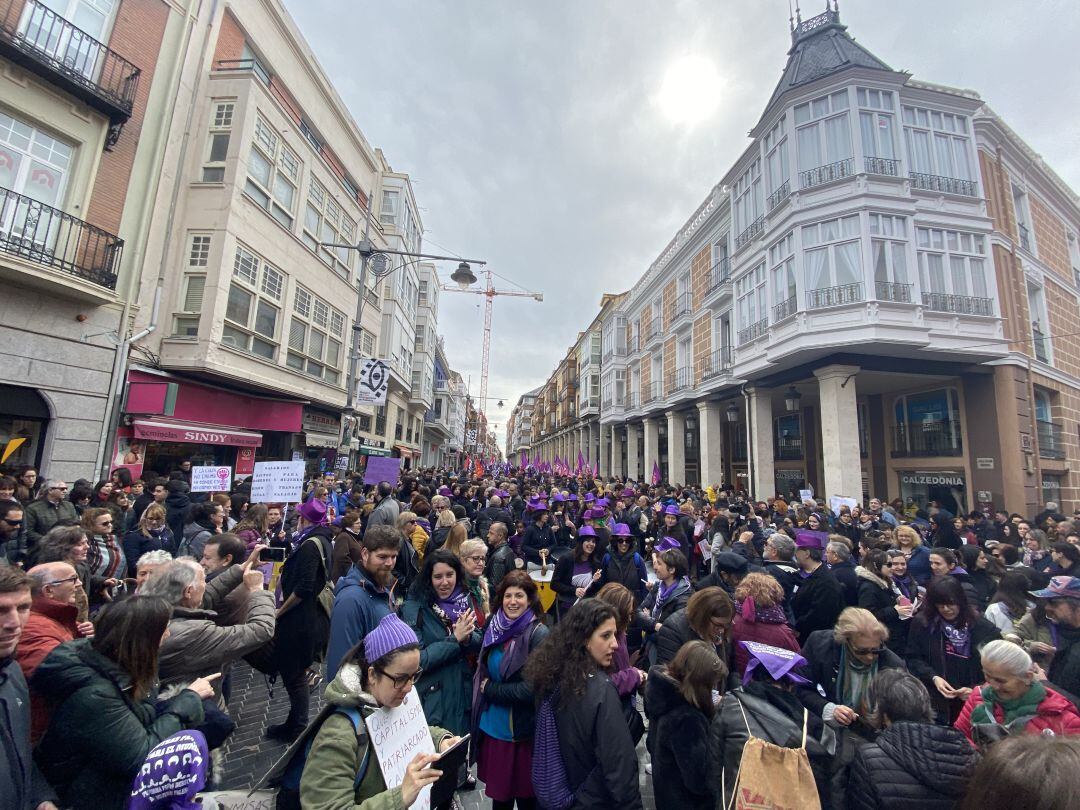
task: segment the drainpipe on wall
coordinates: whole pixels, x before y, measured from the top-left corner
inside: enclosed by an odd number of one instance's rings
[[[743,383],[740,388],[744,401],[744,410],[746,426],[747,456],[748,493],[752,493],[751,498],[756,500],[756,489],[754,481],[754,448],[752,442],[752,432],[750,398],[747,389],[748,383]]]

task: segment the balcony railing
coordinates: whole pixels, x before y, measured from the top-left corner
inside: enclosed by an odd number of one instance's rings
[[[1036,425],[1039,454],[1040,458],[1048,459],[1061,460],[1066,458],[1066,450],[1063,435],[1062,424],[1046,420],[1037,420]]]
[[[731,370],[731,351],[730,347],[723,347],[714,351],[700,363],[700,378],[704,381],[724,375],[730,374]]]
[[[875,286],[876,298],[880,301],[885,301],[901,303],[912,303],[912,291],[913,285],[903,283],[876,281]]]
[[[773,194],[768,197],[766,206],[766,210],[770,213],[790,197],[790,181],[785,181]]]
[[[959,456],[963,453],[960,421],[947,419],[927,421],[914,424],[899,423],[893,427],[893,444],[892,457],[930,457]]]
[[[846,178],[854,175],[854,158],[847,158],[799,173],[800,188],[809,188]]]
[[[777,437],[776,443],[774,447],[774,458],[777,460],[795,460],[803,458],[803,444],[801,436],[793,437]]]
[[[1031,251],[1031,243],[1030,232],[1028,228],[1024,223],[1018,222],[1017,224],[1020,243],[1021,246],[1024,250]]]
[[[738,344],[741,346],[759,338],[766,334],[768,329],[768,318],[764,318],[756,323],[739,331],[738,334]]]
[[[775,305],[772,310],[773,323],[777,323],[793,315],[797,312],[797,299],[793,294],[790,298]]]
[[[870,174],[898,177],[900,168],[900,160],[868,156],[864,158],[865,173]]]
[[[642,395],[642,404],[648,404],[661,399],[663,394],[661,381],[654,381],[644,388]]]
[[[139,68],[37,0],[28,0],[24,3],[13,0],[0,0],[0,5],[4,6],[3,17],[0,21],[0,42],[6,55],[45,78],[53,81],[109,116],[113,126],[107,146],[114,145],[120,127],[132,115],[140,74]]]
[[[687,366],[682,368],[677,369],[673,374],[668,376],[667,383],[667,391],[669,394],[685,390],[691,388],[694,383],[693,372],[691,366]]]
[[[993,316],[993,303],[992,299],[932,292],[923,292],[922,297],[924,306],[929,310],[959,314]]]
[[[814,309],[844,305],[863,301],[863,286],[861,282],[860,282],[807,291],[807,309]]]
[[[663,333],[663,319],[657,317],[652,320],[646,332],[645,337],[646,343],[650,343],[662,337]]]
[[[748,244],[758,235],[763,232],[765,225],[765,216],[760,216],[746,228],[736,237],[735,244],[735,249],[739,250],[743,247]]]
[[[628,355],[634,355],[640,350],[640,340],[638,335],[634,335],[628,340],[627,351]]]
[[[730,281],[730,262],[728,258],[723,258],[712,265],[709,276],[708,293],[711,293],[717,290],[726,283]]]
[[[675,296],[672,312],[672,323],[682,318],[691,314],[693,307],[692,297],[690,292],[684,292]]]
[[[627,397],[627,408],[630,410],[636,410],[640,405],[640,396],[638,392],[630,392]]]
[[[93,283],[111,290],[115,290],[124,240],[64,212],[7,189],[0,187],[0,251]]]
[[[910,172],[909,176],[912,186],[916,189],[941,192],[949,194],[974,197],[978,196],[978,187],[975,181],[916,172]]]

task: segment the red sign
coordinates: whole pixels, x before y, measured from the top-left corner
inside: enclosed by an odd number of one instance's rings
[[[251,447],[239,447],[237,453],[234,476],[244,476],[254,474],[255,453],[255,449]]]
[[[211,426],[184,425],[160,422],[136,420],[133,424],[135,437],[156,441],[202,444],[214,444],[247,447],[260,447],[262,442],[261,434]]]

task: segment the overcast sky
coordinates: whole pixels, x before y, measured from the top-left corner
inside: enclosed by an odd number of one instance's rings
[[[427,250],[488,259],[491,269],[525,288],[544,293],[544,302],[505,297],[495,299],[489,395],[506,399],[504,409],[487,408],[502,440],[509,411],[520,394],[543,383],[584,326],[595,316],[601,294],[630,288],[747,145],[747,137],[782,71],[790,41],[786,0],[288,0],[287,6],[370,142],[382,148],[395,170],[411,174],[423,220]],[[906,0],[843,0],[839,12],[851,35],[894,69],[908,70],[918,79],[976,90],[1075,189],[1080,187],[1080,119],[1073,99],[1080,84],[1080,7],[1075,0]],[[480,297],[446,292],[441,301],[438,330],[445,335],[449,362],[479,391],[483,323]],[[824,0],[805,0],[804,20],[824,9]],[[453,266],[441,266],[445,281]]]

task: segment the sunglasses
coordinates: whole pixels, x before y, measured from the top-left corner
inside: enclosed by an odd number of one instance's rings
[[[886,648],[881,646],[872,648],[863,648],[852,646],[850,648],[853,653],[857,655],[880,655]]]
[[[10,520],[6,518],[0,518],[0,520],[10,526],[15,527],[21,527],[23,524],[23,520]]]
[[[387,678],[390,679],[395,689],[401,689],[411,683],[415,683],[421,676],[423,672],[423,668],[419,668],[413,673],[399,676],[393,675],[381,669],[376,669],[377,672]]]

